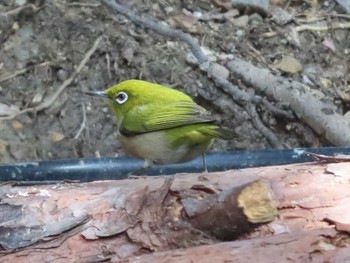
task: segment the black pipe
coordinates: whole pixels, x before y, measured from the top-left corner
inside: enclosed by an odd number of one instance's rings
[[[144,166],[142,161],[127,157],[111,158],[113,157],[107,157],[103,158],[90,158],[63,160],[21,163],[7,164],[0,164],[0,182],[11,181],[20,184],[42,184],[62,182],[68,180],[76,180],[80,182],[87,182],[96,180],[123,179],[127,178],[129,173],[140,169]],[[350,147],[328,147],[322,148],[286,149],[279,150],[273,149],[269,150],[239,151],[210,153],[206,154],[207,168],[209,172],[237,169],[252,167],[287,164],[309,162],[313,160],[304,152],[309,152],[328,155],[341,154],[350,154]],[[203,172],[203,167],[201,158],[197,158],[191,162],[165,166],[156,166],[146,170],[146,175],[166,175],[178,173]]]

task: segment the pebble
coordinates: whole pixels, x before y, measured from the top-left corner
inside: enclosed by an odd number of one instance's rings
[[[262,16],[256,13],[253,13],[253,14],[249,16],[249,22],[253,25],[258,25],[262,23],[263,21],[263,20]]]
[[[293,15],[282,8],[278,6],[271,6],[271,8],[270,10],[273,21],[279,25],[284,25],[292,21],[293,17]]]
[[[242,30],[237,30],[236,32],[236,36],[241,37],[245,35],[245,32]]]
[[[240,27],[246,28],[248,24],[249,20],[249,16],[245,15],[244,15],[242,16],[241,16],[233,20],[232,22],[235,26]]]
[[[64,81],[68,78],[68,74],[67,71],[66,71],[62,69],[60,69],[59,71],[58,69],[57,76],[60,81]]]
[[[166,14],[168,15],[174,12],[174,8],[170,6],[166,6],[168,7],[164,7],[166,8],[164,9]]]
[[[195,11],[193,14],[194,17],[197,18],[201,18],[203,15],[203,13],[198,11]]]
[[[344,11],[350,14],[350,1],[348,0],[336,0],[336,1],[341,7]]]
[[[18,6],[22,6],[26,4],[28,2],[25,0],[15,0],[15,2]]]
[[[269,4],[269,0],[231,0],[232,4],[232,6],[241,10],[253,10],[261,15],[266,16],[268,13]]]

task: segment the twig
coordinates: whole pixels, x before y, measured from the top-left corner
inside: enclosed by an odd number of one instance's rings
[[[233,100],[240,104],[245,108],[252,119],[254,126],[262,132],[270,143],[275,147],[280,148],[282,147],[277,138],[271,131],[269,131],[259,119],[259,117],[256,113],[255,109],[253,110],[247,106],[250,103],[259,103],[262,97],[249,95],[225,79],[215,76],[212,72],[212,62],[208,62],[208,57],[203,53],[200,45],[199,45],[197,40],[190,35],[176,29],[174,29],[155,20],[149,18],[141,17],[131,10],[117,3],[113,0],[100,0],[106,5],[119,13],[124,15],[133,22],[154,31],[163,36],[177,39],[182,41],[189,45],[191,51],[200,65],[204,65],[204,63],[209,63],[206,71],[208,75],[222,90],[231,95]]]
[[[206,62],[208,60],[207,56],[203,53],[199,44],[197,40],[190,35],[179,30],[168,27],[170,26],[165,25],[146,17],[141,17],[131,10],[119,4],[112,0],[101,0],[103,3],[119,13],[124,15],[133,22],[137,24],[151,29],[161,35],[172,38],[181,40],[189,45],[192,52],[197,59],[199,64]]]
[[[74,137],[74,139],[78,139],[80,136],[83,130],[85,129],[86,125],[86,114],[85,105],[84,103],[80,104],[82,105],[83,117],[83,118],[80,128]]]
[[[107,66],[107,70],[109,78],[110,79],[112,79],[112,76],[110,66],[110,57],[108,53],[106,53],[106,58]]]
[[[283,117],[289,119],[294,120],[292,119],[296,119],[295,118],[292,111],[288,110],[282,110],[273,105],[265,98],[264,99],[263,97],[262,102],[270,112],[272,112],[274,115]]]
[[[72,6],[85,7],[89,7],[93,8],[98,7],[101,5],[97,3],[96,4],[94,3],[87,3],[75,2],[71,2],[73,3],[69,3],[68,6]]]
[[[34,12],[35,11],[36,11],[40,9],[41,8],[37,8],[34,4],[27,4],[6,12],[1,12],[0,15],[3,16],[7,17],[7,16],[11,15],[15,15],[22,11],[23,10],[28,8],[32,8]]]
[[[337,23],[327,26],[320,26],[310,25],[306,24],[295,27],[295,29],[297,32],[308,31],[324,31],[342,29],[350,29],[350,23]],[[279,32],[274,31],[270,31],[270,32],[263,33],[258,36],[261,37],[268,38],[273,37],[279,35]]]
[[[45,61],[47,62],[42,62],[42,63],[25,68],[17,71],[12,74],[11,74],[0,79],[0,83],[4,82],[5,81],[9,80],[23,74],[32,69],[36,67],[39,67],[48,65],[52,62]]]
[[[311,31],[325,31],[333,29],[333,30],[340,29],[350,29],[350,23],[336,23],[328,26],[321,26],[305,25],[297,26],[296,29],[297,32],[306,31],[306,30]]]
[[[15,114],[4,117],[1,117],[0,120],[7,120],[12,119],[19,115],[29,112],[38,112],[48,108],[49,107],[53,104],[58,97],[65,89],[68,86],[72,83],[75,78],[80,72],[98,47],[102,38],[103,37],[98,37],[95,41],[92,47],[85,55],[83,59],[80,63],[76,69],[72,74],[69,79],[65,80],[63,83],[56,91],[52,96],[48,98],[38,105],[34,107],[28,108],[26,108]]]
[[[245,110],[247,111],[251,118],[253,124],[255,128],[257,128],[271,144],[272,145],[276,148],[282,149],[283,147],[281,143],[279,141],[276,135],[271,132],[261,121],[256,111],[256,109],[254,105],[252,104],[248,104],[244,105]]]

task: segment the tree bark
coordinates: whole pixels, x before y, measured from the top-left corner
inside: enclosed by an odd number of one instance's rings
[[[289,260],[293,262],[344,262],[350,258],[350,208],[350,165],[346,163],[322,164],[312,163],[247,169],[205,174],[182,174],[164,177],[148,177],[130,180],[38,186],[14,187],[7,185],[0,186],[0,262],[96,262],[106,260],[115,262],[220,262],[227,260],[238,262],[283,262]]]

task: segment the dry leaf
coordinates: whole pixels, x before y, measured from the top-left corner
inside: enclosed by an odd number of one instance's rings
[[[285,72],[290,73],[297,73],[301,71],[302,70],[302,66],[300,62],[296,59],[294,57],[288,56],[284,56],[281,61],[274,65],[273,64],[273,68],[278,69]]]
[[[58,132],[54,132],[51,137],[53,142],[58,142],[64,139],[65,138],[64,134]]]
[[[337,51],[336,50],[336,48],[333,40],[329,38],[325,38],[322,42],[323,47],[324,46],[333,52]]]
[[[213,0],[213,3],[214,5],[224,9],[228,10],[232,8],[232,4],[231,0]]]
[[[324,88],[328,88],[331,87],[332,81],[328,79],[324,78],[320,78],[320,82]]]
[[[21,122],[17,121],[13,121],[12,123],[12,127],[15,129],[22,129],[23,128],[23,124]]]
[[[36,105],[42,102],[44,93],[44,91],[39,91],[41,92],[36,93],[32,100],[32,104]]]
[[[239,15],[239,11],[236,9],[232,9],[224,13],[208,13],[204,14],[200,17],[198,19],[203,21],[214,20],[224,20],[228,19],[232,17],[235,17]]]
[[[173,16],[172,19],[176,25],[181,27],[188,31],[189,32],[194,33],[198,33],[198,29],[196,26],[197,22],[198,24],[198,20],[196,17],[183,14],[179,14],[181,15]]]
[[[17,115],[15,114],[19,113],[19,108],[17,106],[13,105],[9,106],[5,104],[1,103],[0,104],[0,116],[6,116]]]

